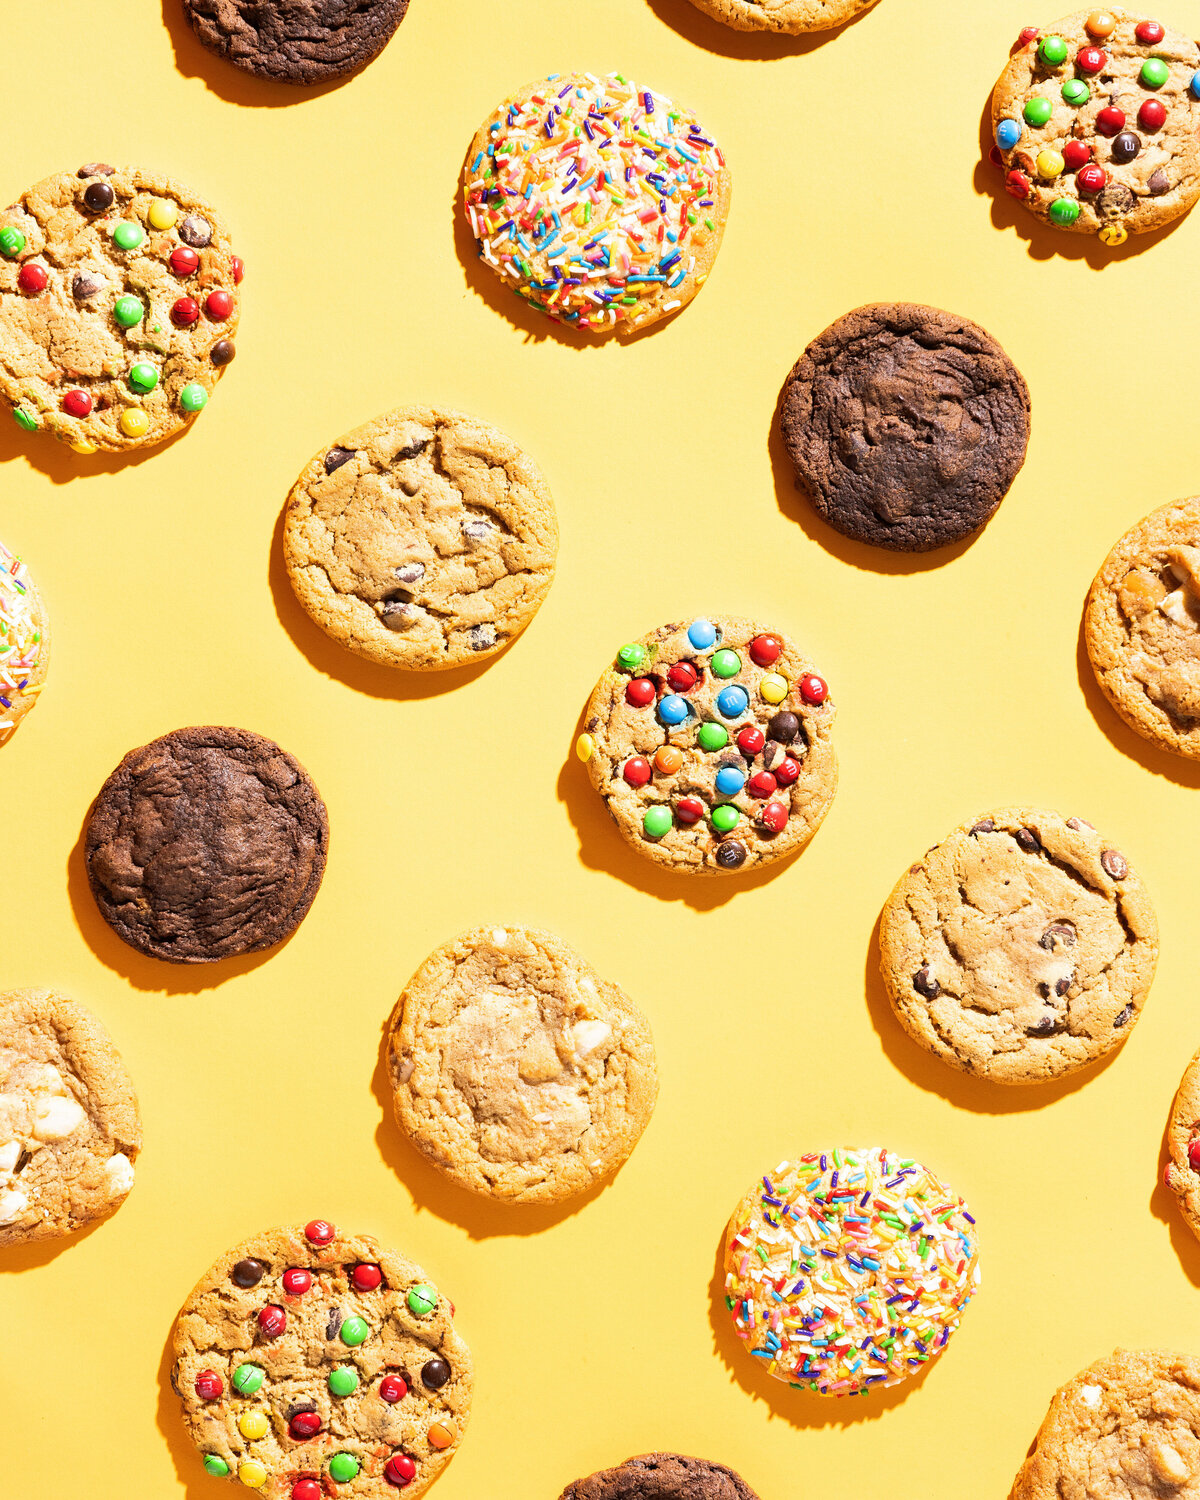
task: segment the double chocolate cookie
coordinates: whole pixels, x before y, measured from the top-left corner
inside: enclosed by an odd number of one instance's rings
[[[385,46],[405,16],[408,0],[182,0],[184,12],[195,34],[208,49],[244,71],[272,81],[295,84],[319,84],[337,80],[367,65]]]
[[[997,341],[970,320],[917,304],[874,304],[844,315],[810,344],[785,381],[778,408],[782,432],[798,481],[823,519],[850,538],[898,551],[923,552],[960,540],[980,528],[997,509],[1025,460],[1031,403],[1025,381]]]
[[[631,1458],[615,1468],[597,1472],[568,1486],[559,1500],[759,1500],[755,1493],[735,1471],[721,1464],[673,1453],[653,1453]]]

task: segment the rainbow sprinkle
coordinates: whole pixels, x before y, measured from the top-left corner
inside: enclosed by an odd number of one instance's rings
[[[738,1335],[775,1378],[824,1395],[858,1395],[905,1380],[942,1351],[979,1283],[975,1224],[963,1201],[918,1162],[893,1156],[878,1148],[836,1150],[781,1163],[756,1192],[757,1205],[738,1209],[726,1247],[725,1297]]]
[[[556,75],[498,110],[482,134],[487,142],[468,164],[464,179],[464,206],[482,258],[526,300],[555,320],[586,330],[607,331],[618,324],[634,326],[679,307],[704,280],[719,241],[728,186],[724,155],[694,117],[665,97],[613,73],[602,79],[590,74]]]
[[[15,728],[16,719],[12,712],[19,697],[30,699],[41,691],[41,683],[30,684],[29,680],[37,668],[42,653],[42,633],[31,605],[24,563],[0,543],[0,715],[0,740]]]

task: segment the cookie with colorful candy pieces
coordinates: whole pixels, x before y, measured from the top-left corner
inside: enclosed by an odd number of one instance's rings
[[[1043,221],[1059,229],[1096,234],[1110,248],[1123,244],[1130,234],[1159,229],[1188,211],[1200,195],[1200,43],[1137,12],[1113,7],[1076,12],[1046,28],[1026,27],[992,94],[993,161],[1004,171],[1006,190]]]
[[[575,749],[624,838],[642,855],[679,873],[722,874],[764,866],[802,849],[821,825],[837,788],[837,765],[831,734],[835,711],[826,682],[788,637],[743,617],[715,616],[668,624],[621,648],[591,694]]]
[[[385,1500],[401,1489],[411,1498],[422,1494],[454,1456],[469,1417],[473,1377],[470,1353],[453,1326],[454,1309],[417,1265],[367,1236],[341,1232],[326,1220],[260,1232],[221,1257],[198,1283],[178,1315],[173,1334],[172,1386],[181,1401],[183,1420],[210,1476],[236,1479],[272,1500]]]
[[[462,176],[464,211],[482,259],[519,296],[554,320],[595,335],[635,333],[684,307],[707,280],[721,243],[731,195],[731,178],[722,150],[695,114],[657,92],[618,74],[568,73],[550,77],[518,91],[494,110],[471,141]]]
[[[818,1152],[782,1162],[750,1187],[728,1223],[724,1260],[726,1305],[738,1336],[773,1378],[824,1396],[860,1395],[905,1381],[942,1353],[979,1284],[976,1225],[963,1200],[921,1163],[875,1147]]]
[[[48,668],[50,639],[48,616],[41,595],[30,577],[25,563],[0,542],[0,745],[7,740],[35,704],[43,688]]]
[[[1187,1065],[1174,1100],[1167,1133],[1169,1159],[1164,1172],[1164,1183],[1176,1196],[1180,1212],[1193,1233],[1200,1237],[1200,1050]]]

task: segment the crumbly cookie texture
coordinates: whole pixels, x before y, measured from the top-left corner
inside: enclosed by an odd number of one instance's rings
[[[1014,1481],[1009,1500],[1181,1500],[1200,1498],[1200,1361],[1192,1356],[1154,1350],[1137,1351],[1119,1350],[1083,1370],[1057,1391],[1031,1448]]]
[[[176,1318],[171,1383],[181,1401],[183,1419],[210,1476],[235,1478],[270,1500],[388,1500],[400,1489],[413,1498],[423,1493],[455,1454],[470,1413],[473,1372],[469,1350],[453,1326],[454,1309],[418,1265],[367,1236],[342,1232],[326,1220],[260,1232],[221,1257],[200,1280]]]
[[[659,1452],[634,1457],[613,1468],[597,1472],[568,1486],[559,1500],[758,1500],[756,1494],[735,1471],[721,1464],[680,1454]]]
[[[1088,596],[1084,624],[1086,646],[1098,684],[1128,726],[1162,749],[1200,760],[1200,499],[1192,498],[1162,506],[1132,528],[1115,545],[1096,576]]]
[[[1167,1132],[1169,1159],[1164,1172],[1165,1185],[1175,1193],[1182,1216],[1196,1235],[1200,1238],[1200,1050],[1186,1067],[1174,1101]]]
[[[857,540],[899,551],[926,551],[961,539],[982,526],[997,508],[1024,462],[1029,434],[1030,399],[1025,381],[996,339],[968,319],[918,304],[873,304],[844,315],[810,344],[785,381],[780,403],[781,430],[799,482],[825,521]]]
[[[904,1381],[942,1352],[979,1284],[975,1222],[962,1199],[920,1163],[877,1148],[837,1149],[782,1162],[750,1188],[729,1221],[725,1253],[725,1295],[736,1333],[772,1377],[825,1396],[859,1395]]]
[[[446,1176],[474,1192],[512,1203],[555,1203],[592,1187],[626,1161],[650,1118],[658,1091],[654,1051],[648,1021],[617,985],[602,979],[570,947],[549,932],[516,927],[480,927],[435,951],[422,965],[402,992],[389,1024],[388,1058],[397,1122],[413,1142]]]
[[[1136,1023],[1153,977],[1158,951],[1157,923],[1147,891],[1124,855],[1081,818],[1019,807],[999,810],[964,823],[907,870],[888,899],[880,920],[881,971],[892,1004],[904,1029],[919,1044],[950,1065],[1001,1084],[1035,1083],[1076,1071],[1122,1044]]]
[[[992,94],[991,117],[996,159],[1004,171],[1007,190],[1039,218],[1059,229],[1096,234],[1110,247],[1124,243],[1129,234],[1159,229],[1188,211],[1200,193],[1200,47],[1194,40],[1146,16],[1115,7],[1076,12],[1046,28],[1026,27]]]
[[[271,740],[238,728],[202,726],[178,730],[127,754],[102,787],[85,826],[85,856],[89,884],[102,916],[126,943],[149,956],[177,963],[209,962],[270,947],[286,938],[307,914],[323,878],[328,844],[328,818],[320,795],[300,762]]]
[[[122,1204],[134,1184],[134,1168],[143,1140],[136,1096],[124,1063],[104,1028],[85,1008],[51,990],[18,990],[0,994],[0,1246],[63,1237],[111,1214]]]
[[[552,584],[558,543],[557,521],[551,493],[537,465],[503,433],[484,421],[450,410],[404,405],[348,433],[311,461],[290,493],[285,510],[283,547],[288,575],[297,598],[318,626],[343,646],[381,665],[410,670],[443,670],[495,655],[522,632],[539,608]]]
[[[464,210],[483,259],[513,291],[554,320],[598,335],[635,333],[684,307],[707,279],[720,246],[731,195],[731,178],[720,147],[693,113],[660,94],[619,74],[572,73],[552,76],[519,91],[497,107],[476,133],[467,155],[462,178]]]
[[[405,16],[408,0],[299,0],[193,0],[182,0],[184,12],[195,34],[213,52],[244,71],[272,81],[295,84],[317,84],[342,78],[365,66],[383,49]]]
[[[641,855],[680,873],[727,873],[771,863],[804,847],[822,823],[837,788],[837,763],[830,736],[835,710],[825,682],[789,638],[742,617],[715,616],[668,624],[621,648],[591,694],[575,749],[623,836]]]
[[[10,736],[36,702],[43,688],[48,668],[50,641],[49,622],[44,603],[23,561],[0,542],[0,745]]]
[[[243,265],[217,212],[175,179],[137,169],[94,163],[46,178],[0,214],[0,392],[24,431],[46,430],[82,453],[125,450],[159,443],[187,424],[206,404],[225,367],[234,359]]]
[[[735,29],[765,31],[786,34],[799,34],[830,29],[841,25],[871,8],[877,0],[693,0],[693,4],[715,19]]]

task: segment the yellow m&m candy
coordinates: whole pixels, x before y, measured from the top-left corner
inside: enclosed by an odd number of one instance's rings
[[[149,419],[145,412],[135,407],[131,407],[124,410],[119,419],[120,428],[127,436],[135,438],[144,436],[150,427]]]
[[[1115,247],[1121,245],[1128,239],[1128,232],[1124,227],[1118,224],[1106,224],[1099,230],[1099,238],[1106,246]]]
[[[1047,149],[1040,151],[1036,159],[1036,168],[1039,176],[1045,179],[1052,179],[1062,174],[1065,164],[1063,156],[1057,151]]]
[[[260,1488],[265,1484],[268,1477],[268,1472],[262,1464],[254,1460],[247,1460],[240,1465],[238,1471],[238,1478],[244,1485],[254,1488]]]
[[[764,676],[760,684],[760,692],[763,699],[769,703],[776,704],[783,701],[789,690],[789,682],[779,673],[770,673]]]
[[[239,1429],[246,1438],[252,1440],[259,1439],[266,1435],[269,1425],[267,1417],[261,1410],[250,1410],[243,1413],[238,1422]]]
[[[96,445],[86,441],[79,441],[70,444],[72,451],[84,455],[89,455],[93,454],[98,450]]]
[[[590,760],[595,750],[595,743],[591,735],[584,733],[579,736],[576,742],[575,751],[580,760],[586,762]]]
[[[171,228],[177,221],[179,214],[178,206],[171,200],[160,198],[155,198],[148,209],[148,221],[154,229],[165,230]]]

